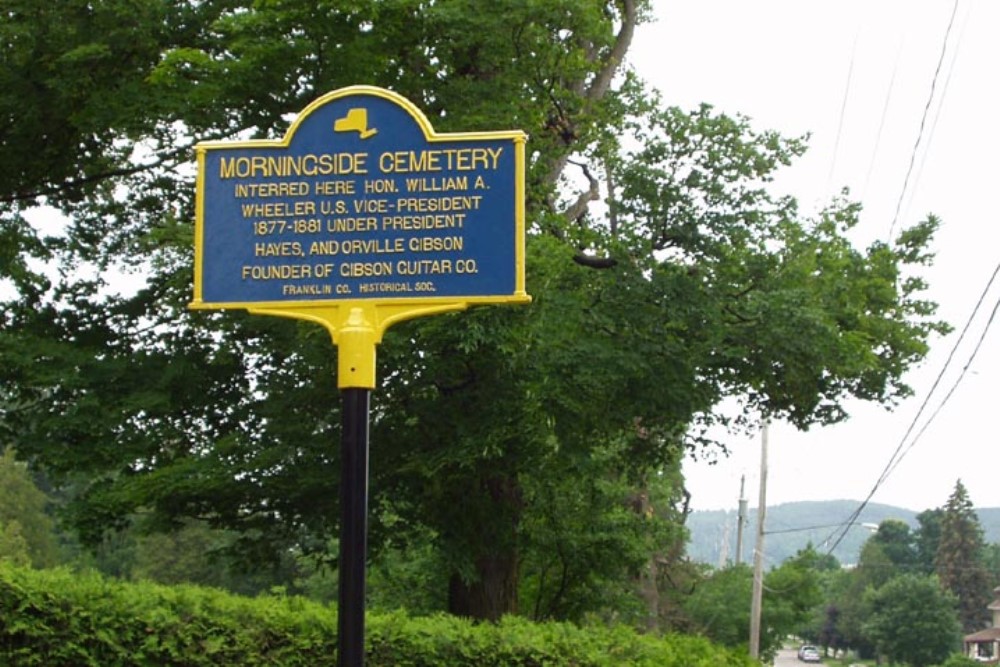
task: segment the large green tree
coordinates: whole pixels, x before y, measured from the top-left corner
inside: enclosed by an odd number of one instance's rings
[[[195,140],[281,137],[296,112],[325,91],[360,82],[390,87],[422,108],[438,131],[521,128],[528,133],[528,286],[533,305],[519,309],[482,309],[398,325],[382,344],[373,426],[372,501],[398,519],[390,526],[372,522],[372,546],[404,549],[430,537],[446,571],[450,610],[487,619],[517,610],[522,575],[532,582],[532,606],[549,615],[577,615],[588,584],[617,573],[642,590],[643,573],[635,545],[676,556],[676,530],[660,540],[661,526],[620,516],[664,474],[676,482],[665,501],[681,517],[680,459],[706,443],[703,427],[726,420],[716,409],[725,397],[738,397],[745,409],[735,423],[767,415],[803,426],[841,421],[848,396],[890,404],[909,393],[902,374],[925,354],[936,323],[918,275],[937,222],[930,218],[892,241],[859,250],[847,240],[859,206],[840,198],[812,219],[767,190],[774,173],[803,153],[805,145],[704,107],[689,111],[672,108],[644,88],[627,66],[627,50],[647,8],[645,0],[462,0],[250,1],[110,0],[40,4],[26,0],[2,0],[0,89],[0,281],[10,294],[0,310],[0,428],[28,459],[75,492],[66,515],[93,544],[140,509],[151,528],[174,529],[188,517],[239,533],[232,552],[257,561],[295,550],[324,551],[335,531],[338,424],[334,354],[327,334],[312,325],[229,313],[189,313],[193,200],[191,148]],[[582,509],[599,500],[603,539],[588,540],[578,527]],[[546,563],[542,546],[584,549]],[[547,497],[545,489],[555,481],[584,496]],[[574,591],[550,588],[553,572],[565,572]],[[43,211],[61,213],[59,228],[41,224]]]
[[[873,590],[869,595],[871,614],[866,624],[866,631],[874,642],[880,654],[893,661],[914,667],[927,667],[941,663],[960,646],[960,625],[956,613],[954,596],[942,588],[935,576],[905,574],[897,577],[878,590]]]
[[[892,549],[902,546],[898,538],[908,534],[908,528],[905,532],[891,520],[880,525],[878,532],[867,539],[860,552],[857,567],[845,572],[835,580],[831,595],[834,618],[828,631],[831,636],[866,657],[874,655],[874,641],[865,627],[872,613],[871,595],[896,577],[906,574],[890,556],[887,552],[907,553],[905,549]],[[903,540],[902,544],[909,543],[908,538]]]
[[[761,614],[759,642],[761,657],[773,658],[785,639],[805,622],[814,608],[822,599],[819,583],[820,577],[817,568],[818,556],[812,548],[802,551],[767,573],[764,580],[764,595]],[[685,600],[684,609],[691,619],[691,628],[722,644],[733,647],[745,647],[749,640],[753,572],[749,566],[743,564],[715,571],[695,586],[691,595]]]
[[[907,524],[899,519],[887,519],[880,523],[877,532],[869,539],[873,544],[879,546],[885,556],[899,573],[913,572],[916,567],[917,553],[915,545],[915,538]]]

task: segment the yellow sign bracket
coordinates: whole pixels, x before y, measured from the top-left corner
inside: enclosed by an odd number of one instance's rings
[[[343,389],[351,388],[376,389],[376,345],[380,343],[386,329],[393,324],[413,318],[467,309],[469,302],[416,303],[376,303],[369,301],[354,300],[314,306],[299,306],[264,308],[249,308],[250,313],[301,319],[321,324],[330,332],[333,342],[338,348],[338,388]]]

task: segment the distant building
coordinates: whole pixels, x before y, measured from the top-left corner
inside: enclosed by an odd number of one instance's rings
[[[992,627],[965,636],[963,639],[965,655],[970,658],[986,665],[995,665],[1000,664],[1000,586],[994,589],[994,600],[987,606],[992,614]]]

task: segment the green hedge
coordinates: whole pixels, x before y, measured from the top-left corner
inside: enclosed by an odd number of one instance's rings
[[[336,665],[336,611],[325,606],[295,597],[244,598],[205,588],[117,582],[97,575],[66,570],[29,570],[0,562],[0,663],[27,667],[157,665],[212,666],[226,665],[282,667]],[[368,614],[366,667],[747,667],[753,662],[697,637],[675,636],[661,638],[639,635],[625,628],[581,628],[567,624],[537,624],[512,617],[498,624],[476,624],[446,616],[414,618],[401,614]]]

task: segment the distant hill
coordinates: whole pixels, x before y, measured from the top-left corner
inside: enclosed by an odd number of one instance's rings
[[[764,549],[766,569],[777,565],[810,543],[824,554],[839,534],[839,528],[859,506],[857,501],[833,500],[788,503],[769,507],[766,515]],[[692,537],[687,552],[692,560],[716,566],[735,560],[737,543],[737,510],[695,511],[688,517],[687,524]],[[877,525],[888,518],[902,520],[913,528],[917,528],[916,511],[883,504],[869,503],[832,553],[843,564],[856,564],[862,545]],[[1000,508],[986,508],[977,510],[986,541],[990,543],[1000,542]],[[752,563],[757,520],[756,508],[751,508],[744,528],[742,562]]]

